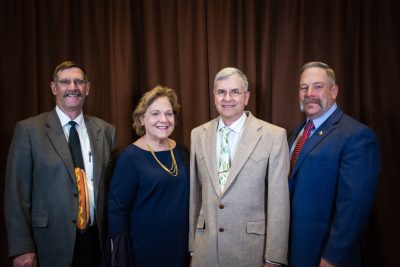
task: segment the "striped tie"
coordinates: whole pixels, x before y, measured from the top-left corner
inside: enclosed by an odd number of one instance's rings
[[[302,135],[298,141],[292,154],[291,162],[290,171],[292,171],[298,159],[302,148],[305,143],[309,137],[311,131],[314,127],[312,120],[309,120],[304,128],[303,134]]]

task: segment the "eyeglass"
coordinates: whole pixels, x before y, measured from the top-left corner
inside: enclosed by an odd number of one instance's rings
[[[215,91],[215,94],[219,97],[226,97],[226,96],[228,93],[230,97],[234,98],[238,97],[242,94],[246,93],[248,91],[242,91],[238,89],[234,89],[227,91],[228,90],[219,89]]]
[[[73,82],[75,86],[79,87],[83,87],[87,82],[86,80],[78,79],[70,80],[72,79],[64,79],[56,81],[59,85],[63,87],[67,87],[70,86],[71,82]]]

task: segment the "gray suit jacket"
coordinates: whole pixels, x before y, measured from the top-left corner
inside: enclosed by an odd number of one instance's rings
[[[76,221],[78,205],[77,189],[73,163],[67,141],[60,122],[55,110],[18,122],[16,125],[9,153],[6,172],[5,193],[5,202],[4,207],[10,257],[30,252],[37,252],[39,266],[70,266],[72,261],[76,231]],[[105,228],[106,180],[111,174],[113,155],[117,147],[115,127],[100,119],[89,116],[84,116],[86,126],[89,136],[93,160],[94,191],[96,206],[95,214],[100,231],[100,241],[105,235]]]
[[[281,263],[287,263],[287,255],[289,220],[289,194],[287,181],[289,166],[288,148],[285,130],[261,120],[257,119],[250,113],[246,112],[247,116],[242,135],[239,141],[224,191],[221,193],[218,177],[216,151],[216,133],[218,118],[193,129],[191,135],[191,166],[189,251],[193,251],[192,266],[248,267],[262,266],[264,258]]]

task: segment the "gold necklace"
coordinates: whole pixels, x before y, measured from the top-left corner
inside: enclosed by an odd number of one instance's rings
[[[151,153],[154,158],[161,167],[172,176],[177,176],[178,174],[178,169],[176,161],[174,155],[173,150],[172,150],[169,142],[168,141],[168,145],[170,152],[172,160],[172,165],[170,169],[168,169],[165,165],[161,163],[148,143],[146,137],[144,137],[147,147]]]

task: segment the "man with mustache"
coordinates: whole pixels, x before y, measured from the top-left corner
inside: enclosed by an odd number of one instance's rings
[[[16,125],[9,152],[6,173],[4,210],[8,238],[9,256],[13,258],[13,266],[98,266],[101,255],[101,241],[106,234],[105,225],[106,180],[111,173],[112,164],[117,145],[115,127],[96,117],[83,115],[82,110],[85,99],[89,93],[90,85],[84,68],[75,62],[67,61],[56,66],[50,86],[56,101],[56,107],[51,111],[20,121]]]
[[[380,157],[377,137],[371,129],[342,112],[335,102],[339,89],[335,81],[335,73],[327,64],[320,62],[309,62],[304,65],[300,71],[299,96],[301,110],[305,113],[307,119],[294,129],[293,133],[289,138],[289,143],[291,159],[291,169],[289,177],[289,183],[291,202],[291,219],[289,264],[293,267],[334,266],[364,266],[361,255],[360,234],[368,219],[372,206],[380,169]]]

